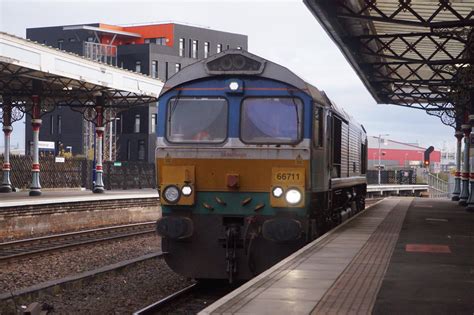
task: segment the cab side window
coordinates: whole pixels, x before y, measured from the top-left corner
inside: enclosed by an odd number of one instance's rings
[[[324,120],[324,112],[323,108],[319,107],[315,107],[314,109],[313,126],[313,143],[314,147],[318,148],[323,146],[324,128],[323,124]]]

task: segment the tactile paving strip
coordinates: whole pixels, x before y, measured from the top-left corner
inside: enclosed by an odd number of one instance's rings
[[[378,227],[368,240],[367,242],[334,284],[325,294],[310,314],[371,314],[374,303],[399,235],[405,216],[410,204],[409,200],[402,200],[400,204],[391,211]]]

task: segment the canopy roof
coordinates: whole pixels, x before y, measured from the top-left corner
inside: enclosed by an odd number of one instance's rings
[[[99,34],[112,35],[118,35],[124,37],[141,38],[142,36],[141,34],[135,33],[105,28],[88,25],[73,25],[71,26],[65,26],[64,25],[63,30],[82,30],[91,31],[95,32]]]
[[[33,94],[41,94],[45,103],[57,105],[80,106],[94,105],[97,95],[103,95],[106,100],[105,105],[111,107],[127,107],[155,102],[163,86],[163,82],[144,75],[87,59],[83,57],[11,35],[0,32],[0,95],[9,97],[16,104],[28,104]]]
[[[469,102],[468,91],[473,89],[474,23],[474,0],[303,0],[307,6],[338,46],[378,103],[391,104],[423,109],[430,113],[442,116],[443,122],[453,125],[455,118],[454,107],[461,106],[466,107]]]

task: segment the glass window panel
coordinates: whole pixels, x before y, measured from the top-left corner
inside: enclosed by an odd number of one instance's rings
[[[135,115],[134,131],[134,133],[139,133],[140,131],[140,115],[136,114],[138,115]]]
[[[158,76],[158,61],[154,60],[152,62],[152,69],[151,74],[152,78],[157,78]]]
[[[249,143],[275,143],[288,144],[298,142],[301,138],[302,123],[303,105],[300,99],[294,98],[248,98],[243,101],[241,119],[241,137],[244,142]]]
[[[185,40],[184,38],[180,38],[179,41],[179,55],[180,57],[184,57],[185,51]]]
[[[227,116],[228,108],[227,101],[222,98],[173,98],[168,102],[167,121],[167,139],[172,142],[181,143],[179,142],[190,143],[219,143],[224,141],[227,136]]]

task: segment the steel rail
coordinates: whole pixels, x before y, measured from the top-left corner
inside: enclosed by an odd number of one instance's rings
[[[155,221],[131,224],[86,230],[82,231],[66,233],[12,241],[0,243],[0,262],[16,258],[23,258],[27,256],[78,246],[106,241],[140,235],[151,233],[155,231]]]
[[[170,295],[160,300],[141,309],[134,312],[133,315],[143,315],[154,314],[158,313],[161,309],[167,306],[174,301],[179,298],[194,291],[198,286],[198,283],[194,283],[178,291],[177,291]]]

